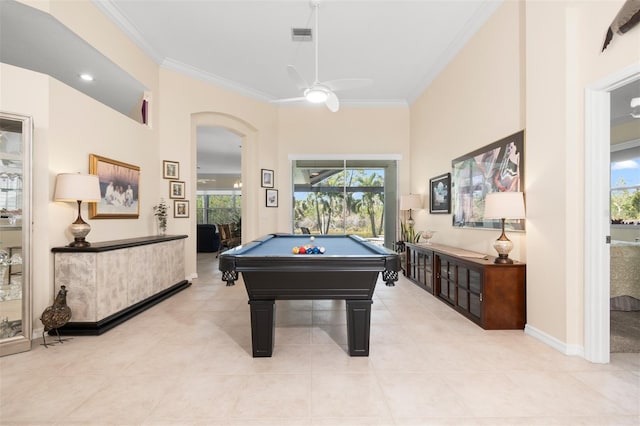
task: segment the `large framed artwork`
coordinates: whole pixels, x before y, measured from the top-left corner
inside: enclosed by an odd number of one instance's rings
[[[89,173],[97,175],[99,180],[101,195],[101,200],[98,202],[89,203],[89,218],[139,218],[139,193],[140,167],[96,155],[90,153]]]
[[[429,198],[430,202],[430,213],[435,214],[439,213],[446,214],[451,213],[451,193],[450,189],[451,185],[451,173],[447,173],[433,178],[429,181],[430,194]]]
[[[524,130],[516,133],[452,161],[452,183],[451,187],[453,220],[453,227],[480,228],[501,228],[501,221],[493,219],[484,219],[484,201],[487,193],[502,191],[524,192]],[[513,230],[524,230],[525,220],[506,220],[505,228]]]

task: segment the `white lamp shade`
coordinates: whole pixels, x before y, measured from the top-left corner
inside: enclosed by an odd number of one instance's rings
[[[79,201],[96,202],[101,199],[101,195],[98,176],[97,175],[73,173],[63,173],[57,175],[54,197],[54,201]]]
[[[418,194],[411,194],[407,195],[402,195],[400,198],[400,210],[415,210],[422,209],[422,197]]]
[[[525,219],[525,211],[523,193],[521,192],[495,192],[487,194],[485,200],[484,217],[488,219]]]

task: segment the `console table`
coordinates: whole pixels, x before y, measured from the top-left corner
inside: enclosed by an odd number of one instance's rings
[[[191,283],[185,280],[184,243],[185,235],[143,237],[95,243],[88,247],[56,247],[52,249],[54,256],[54,275],[55,295],[63,284],[68,289],[67,302],[72,311],[72,320],[59,330],[60,334],[75,335],[97,335],[101,334],[191,285]]]
[[[406,243],[406,276],[415,283],[485,329],[523,329],[526,322],[526,264],[516,261],[509,265],[494,263],[495,257],[439,244],[416,244]]]

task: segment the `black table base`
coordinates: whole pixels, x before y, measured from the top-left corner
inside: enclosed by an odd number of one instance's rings
[[[274,343],[275,319],[275,300],[250,300],[252,343],[252,347],[253,357],[271,357],[273,353]],[[371,310],[372,300],[346,300],[346,306],[348,341],[349,356],[369,356],[369,350]]]

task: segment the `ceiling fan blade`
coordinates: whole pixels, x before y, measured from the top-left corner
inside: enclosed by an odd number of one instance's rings
[[[303,90],[307,89],[309,86],[305,79],[303,78],[293,65],[287,65],[287,71],[291,80],[293,80],[296,85],[298,89]]]
[[[339,109],[339,101],[337,97],[334,92],[329,92],[327,99],[325,102],[325,104],[330,111],[333,112],[337,112]]]
[[[306,101],[306,98],[304,97],[297,97],[293,98],[288,98],[272,100],[269,102],[275,104],[283,103],[298,102],[302,101]]]
[[[338,91],[351,89],[363,87],[368,86],[373,84],[373,80],[368,78],[354,78],[350,79],[339,79],[327,81],[320,83],[328,87],[333,91]]]

